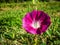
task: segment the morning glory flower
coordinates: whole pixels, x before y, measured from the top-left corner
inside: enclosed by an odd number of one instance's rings
[[[23,20],[23,27],[28,33],[35,34],[40,34],[46,32],[46,31],[50,24],[51,23],[50,18],[48,15],[49,14],[47,14],[42,11],[36,10],[31,11],[33,12],[29,12],[24,16],[22,22]]]

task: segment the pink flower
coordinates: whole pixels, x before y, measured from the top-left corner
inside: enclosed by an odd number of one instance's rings
[[[40,34],[44,32],[46,32],[46,31],[49,26],[51,22],[50,21],[50,16],[49,18],[48,14],[44,13],[43,11],[33,10],[32,12],[28,12],[23,19],[23,28],[28,32],[32,34]]]

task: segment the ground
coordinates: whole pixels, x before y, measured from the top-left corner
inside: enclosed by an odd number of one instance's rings
[[[37,44],[35,45],[60,45],[60,2],[40,2],[36,4],[32,4],[31,2],[26,2],[22,3],[9,3],[11,4],[7,3],[8,4],[4,3],[0,4],[0,45],[34,45],[37,41]],[[22,26],[22,19],[25,15],[27,12],[31,12],[31,11],[36,9],[35,6],[36,8],[37,6],[37,10],[42,10],[50,16],[51,20],[51,24],[47,30],[46,32],[41,35],[38,35],[36,36],[32,34],[27,33],[23,27]],[[35,43],[36,38],[37,40]]]

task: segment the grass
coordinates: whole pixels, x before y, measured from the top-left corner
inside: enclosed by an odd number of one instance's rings
[[[22,26],[22,19],[28,11],[29,12],[30,12],[35,9],[36,5],[38,10],[42,10],[47,13],[48,13],[51,18],[51,24],[47,31],[44,33],[42,34],[44,35],[37,35],[36,39],[37,37],[37,45],[60,45],[60,2],[42,2],[35,4],[35,5],[30,2],[29,1],[29,5],[28,2],[24,3],[16,3],[18,4],[14,3],[8,4],[10,3],[6,4],[1,4],[0,7],[0,45],[32,45],[36,42],[34,41],[35,39],[35,35],[30,34],[25,31]]]

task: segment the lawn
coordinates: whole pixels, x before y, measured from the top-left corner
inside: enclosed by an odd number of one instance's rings
[[[36,45],[60,45],[60,2],[40,2],[36,4],[32,4],[31,2],[25,2],[23,3],[9,3],[11,4],[7,3],[8,4],[4,3],[1,3],[0,6],[0,45],[35,45],[35,40],[37,43]],[[27,12],[31,12],[31,11],[36,9],[35,6],[36,8],[37,6],[37,10],[41,10],[48,14],[50,16],[51,20],[51,24],[47,30],[46,32],[41,35],[37,35],[36,39],[35,36],[36,35],[31,34],[26,32],[22,26],[22,18],[24,17]]]

